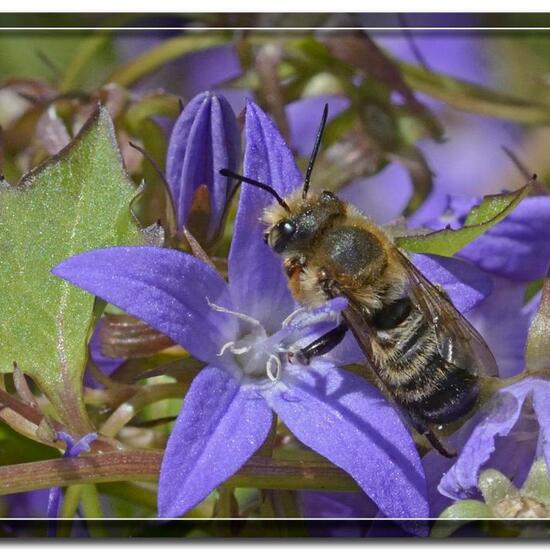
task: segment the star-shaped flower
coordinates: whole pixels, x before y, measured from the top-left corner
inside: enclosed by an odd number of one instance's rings
[[[166,448],[159,486],[159,515],[170,518],[186,513],[241,467],[263,443],[271,427],[274,411],[298,440],[349,473],[387,517],[425,517],[428,513],[424,475],[413,439],[394,408],[364,379],[335,366],[353,361],[352,353],[334,353],[331,358],[315,359],[307,366],[289,363],[287,351],[299,346],[332,328],[346,300],[336,299],[313,311],[298,310],[288,290],[281,262],[263,242],[259,216],[272,198],[257,188],[247,187],[242,190],[228,265],[229,283],[201,260],[178,251],[151,247],[112,248],[93,251],[69,259],[55,268],[54,273],[110,302],[169,336],[208,365],[198,374],[185,397],[184,403]],[[291,154],[271,120],[254,103],[249,103],[246,111],[244,174],[273,186],[280,195],[287,195],[303,181]]]

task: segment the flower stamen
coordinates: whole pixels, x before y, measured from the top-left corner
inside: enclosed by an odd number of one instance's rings
[[[282,365],[279,357],[271,353],[266,364],[266,374],[269,379],[273,382],[279,382]],[[273,364],[275,367],[275,374],[273,371]]]
[[[235,347],[236,341],[229,341],[225,343],[217,354],[217,356],[222,356],[228,348],[234,355],[241,355],[246,353],[251,350],[252,346]]]
[[[206,297],[207,303],[213,310],[221,313],[225,313],[233,315],[240,319],[249,323],[257,327],[262,327],[261,323],[256,319],[250,316],[218,305],[210,301],[208,297]]]

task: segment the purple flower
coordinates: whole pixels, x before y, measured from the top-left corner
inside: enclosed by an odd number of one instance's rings
[[[195,194],[199,187],[205,186],[208,191],[209,205],[210,210],[208,224],[203,230],[207,239],[212,239],[218,231],[233,184],[228,178],[219,174],[220,166],[235,170],[239,164],[240,150],[240,134],[234,112],[225,97],[209,92],[204,92],[193,98],[185,107],[176,122],[170,138],[167,155],[167,178],[174,203],[178,229],[187,223]]]
[[[101,325],[104,322],[102,318],[97,324],[90,339],[88,347],[90,358],[93,362],[105,375],[110,376],[114,373],[114,371],[124,363],[124,359],[109,357],[103,354],[102,350],[100,333]],[[90,371],[86,370],[84,376],[84,383],[87,387],[94,388],[98,388],[103,387],[101,383],[95,379],[93,375]]]
[[[63,440],[66,444],[66,448],[63,456],[66,458],[74,458],[79,456],[82,452],[86,452],[90,450],[90,444],[97,439],[97,433],[88,433],[76,442],[69,433],[61,432],[57,432],[57,440]],[[47,509],[47,517],[53,519],[58,518],[60,510],[61,500],[61,487],[53,487],[49,490]],[[55,536],[56,532],[56,523],[50,523],[48,529],[48,536]]]
[[[375,175],[365,178],[355,179],[339,191],[338,195],[344,200],[353,204],[377,223],[388,223],[401,215],[412,194],[412,184],[406,168],[398,163],[391,163]],[[335,95],[320,95],[300,99],[287,105],[286,110],[290,131],[292,149],[302,156],[306,157],[310,154],[318,128],[319,116],[326,102],[329,106],[329,121],[350,106],[350,101],[347,97]]]
[[[349,473],[387,517],[426,517],[428,511],[424,476],[414,442],[393,407],[367,381],[335,366],[340,364],[336,355],[313,360],[309,366],[289,363],[287,353],[332,328],[347,301],[338,298],[312,311],[297,310],[287,287],[281,263],[263,241],[259,216],[272,198],[266,193],[250,186],[242,190],[229,259],[229,284],[200,260],[175,250],[146,247],[102,249],[75,256],[56,267],[54,273],[120,307],[168,336],[209,365],[196,376],[188,392],[165,451],[159,486],[159,514],[164,517],[180,516],[192,508],[227,478],[234,474],[263,443],[273,422],[273,410],[300,441]],[[303,181],[291,154],[271,120],[253,103],[247,105],[244,174],[273,186],[280,195],[287,195]]]
[[[506,145],[513,150],[517,150],[526,131],[517,124],[480,115],[462,112],[457,117],[457,111],[445,103],[419,93],[418,98],[435,112],[445,127],[445,142],[438,143],[424,139],[416,144],[425,156],[434,176],[434,188],[442,192],[475,196],[481,194],[496,193],[505,188],[516,187],[518,179],[516,170],[502,152],[501,146]],[[411,30],[410,34],[430,69],[438,74],[445,74],[491,88],[499,85],[498,74],[493,70],[501,62],[492,59],[494,48],[486,48],[487,42],[483,36],[440,29],[434,32]],[[393,56],[408,62],[419,63],[405,33],[380,32],[372,34],[376,42]],[[385,183],[392,187],[395,180],[388,177]]]
[[[486,272],[518,282],[527,282],[544,277],[550,263],[550,195],[526,197],[506,218],[460,251],[458,256],[474,263]],[[444,193],[434,192],[417,212],[410,219],[412,227],[423,225],[435,229],[440,229],[448,225],[455,229],[463,225],[471,208],[480,202],[480,198],[448,195]]]
[[[540,428],[539,440],[540,454],[544,455],[548,467],[550,467],[550,399],[550,381],[544,378],[532,377],[498,391],[486,410],[482,412],[457,461],[443,477],[437,488],[441,493],[453,499],[467,498],[475,494],[481,467],[487,462],[495,450],[497,436],[504,437],[508,435],[521,417],[522,409],[526,400],[530,401]],[[506,461],[513,460],[519,446],[525,446],[525,441],[520,445],[515,441],[508,447],[509,453],[505,456]],[[532,464],[532,459],[523,461],[528,465]],[[536,435],[530,438],[536,443]],[[525,432],[521,438],[525,439]]]

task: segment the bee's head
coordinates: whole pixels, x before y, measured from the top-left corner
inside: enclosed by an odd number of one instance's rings
[[[303,251],[312,244],[317,233],[325,228],[335,217],[344,213],[345,206],[331,191],[323,191],[320,195],[308,196],[311,174],[320,146],[322,137],[328,114],[328,103],[324,108],[322,117],[308,165],[302,188],[290,197],[286,198],[281,197],[274,188],[266,184],[242,175],[236,174],[227,169],[220,170],[221,174],[238,180],[238,183],[247,183],[270,193],[276,200],[272,206],[266,209],[263,218],[268,227],[264,235],[265,242],[277,253],[282,254]]]
[[[276,203],[265,210],[263,220],[268,227],[264,235],[265,242],[276,252],[280,254],[300,252],[310,248],[314,242],[316,235],[323,231],[337,217],[344,214],[345,207],[344,203],[330,191],[324,191],[318,195],[312,195],[306,199],[303,199],[300,192],[293,195],[284,202],[288,205],[287,209]]]

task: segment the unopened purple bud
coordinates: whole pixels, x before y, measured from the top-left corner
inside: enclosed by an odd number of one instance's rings
[[[209,218],[205,230],[207,241],[216,235],[223,217],[228,196],[234,184],[226,177],[219,174],[219,170],[223,168],[234,170],[238,168],[240,153],[240,133],[235,115],[229,103],[224,97],[211,92],[204,92],[194,97],[186,106],[177,120],[170,138],[167,156],[167,177],[175,207],[178,229],[187,224],[190,212],[197,190],[207,188]]]

